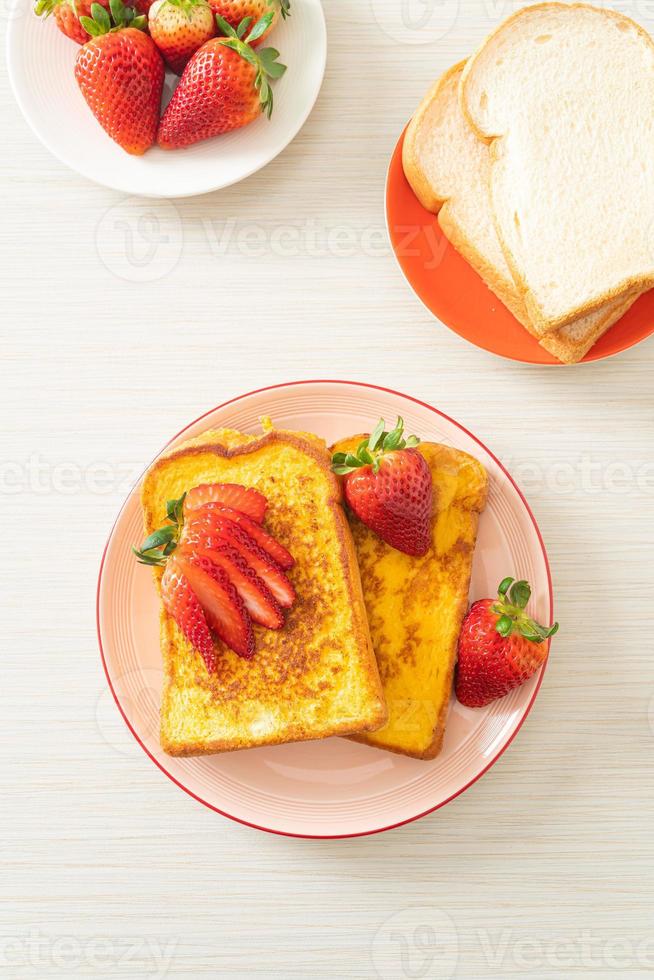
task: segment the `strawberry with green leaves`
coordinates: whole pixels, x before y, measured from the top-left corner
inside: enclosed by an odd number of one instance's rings
[[[344,493],[346,501],[353,513],[383,540],[398,550],[414,556],[425,556],[431,542],[431,525],[433,501],[432,475],[428,465],[416,447],[419,443],[417,436],[403,437],[404,422],[398,417],[395,428],[388,433],[382,418],[369,438],[362,440],[355,454],[338,452],[333,455],[332,468],[335,473],[344,477]]]
[[[530,678],[546,660],[549,648],[548,639],[558,631],[558,622],[549,627],[542,627],[527,615],[526,608],[532,592],[528,582],[507,577],[499,585],[497,599],[482,599],[473,603],[463,622],[458,643],[458,659],[455,689],[458,700],[468,707],[481,707],[507,694]]]
[[[110,0],[110,14],[96,2],[91,5],[92,17],[81,16],[80,22],[91,38],[78,51],[75,66],[75,76],[83,96],[100,124],[112,139],[130,154],[141,155],[153,144],[156,136],[164,77],[164,66],[162,58],[152,39],[145,33],[146,19],[143,15],[136,16],[133,8],[124,6],[121,0]]]
[[[164,569],[161,584],[162,600],[165,608],[189,643],[200,653],[209,671],[214,673],[218,664],[213,638],[214,633],[241,658],[249,659],[253,656],[255,640],[253,623],[271,630],[280,630],[284,624],[284,610],[290,608],[297,596],[285,572],[294,565],[293,556],[261,526],[267,505],[266,498],[256,490],[235,484],[204,484],[193,488],[179,499],[167,501],[166,523],[148,536],[139,549],[132,549],[140,563]]]
[[[150,34],[171,70],[180,76],[191,56],[207,41],[216,35],[216,27],[214,15],[206,0],[156,0],[149,9],[148,20]]]
[[[268,13],[273,14],[265,31],[251,43],[255,46],[261,44],[268,36],[280,19],[286,19],[290,14],[290,0],[208,0],[214,13],[235,30],[244,19],[249,18],[251,23],[255,23]]]
[[[272,80],[281,77],[287,67],[276,61],[280,53],[273,48],[253,49],[252,42],[260,38],[270,25],[273,16],[270,11],[249,30],[249,19],[243,20],[236,31],[218,17],[218,28],[227,36],[212,39],[204,44],[190,59],[161,121],[157,138],[160,146],[165,149],[181,148],[247,125],[263,114],[270,118],[273,106]]]
[[[91,16],[91,0],[38,0],[34,8],[36,15],[46,18],[52,14],[59,30],[68,37],[79,44],[84,44],[89,38],[89,34],[80,22],[80,17]],[[109,0],[98,0],[99,5],[109,10]]]

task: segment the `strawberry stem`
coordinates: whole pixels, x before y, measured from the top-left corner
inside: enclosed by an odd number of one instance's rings
[[[185,492],[180,498],[167,501],[166,510],[168,522],[153,532],[144,540],[139,549],[132,547],[132,551],[136,556],[140,564],[155,566],[164,566],[178,545],[184,523],[183,512],[183,506],[186,495]]]
[[[516,581],[511,577],[504,578],[498,588],[498,600],[493,604],[492,609],[499,617],[495,625],[495,629],[501,636],[506,638],[517,632],[525,638],[535,643],[540,643],[554,635],[558,630],[560,624],[556,623],[549,627],[542,626],[529,617],[525,610],[531,595],[531,589],[529,583],[525,580]]]
[[[147,18],[142,15],[137,16],[134,7],[124,5],[123,0],[110,0],[110,13],[98,3],[91,3],[91,17],[83,16],[79,18],[80,23],[91,37],[96,37],[130,27],[145,31],[147,24]]]
[[[339,452],[335,453],[332,458],[332,471],[339,475],[346,475],[363,466],[372,465],[374,473],[378,472],[381,459],[388,453],[407,448],[412,448],[418,445],[420,441],[418,437],[412,435],[405,439],[403,435],[404,425],[403,419],[398,416],[395,427],[390,431],[386,432],[384,419],[380,419],[377,425],[369,437],[361,442],[355,454]]]
[[[279,79],[286,70],[286,66],[278,62],[279,52],[273,47],[255,50],[250,43],[260,38],[269,27],[274,16],[274,11],[269,11],[257,21],[244,39],[243,35],[248,28],[251,18],[244,18],[236,30],[220,15],[216,15],[217,25],[224,37],[219,38],[220,43],[236,52],[256,69],[255,87],[259,93],[261,110],[270,119],[273,108],[273,94],[269,79]]]

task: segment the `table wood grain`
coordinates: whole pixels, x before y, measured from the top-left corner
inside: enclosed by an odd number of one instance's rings
[[[1,167],[2,386],[0,391],[2,540],[2,746],[3,816],[0,962],[7,977],[100,977],[458,978],[650,976],[654,966],[653,853],[654,650],[652,531],[654,519],[654,339],[605,362],[564,370],[515,364],[478,351],[433,320],[407,287],[386,244],[382,185],[396,138],[428,84],[440,71],[468,53],[515,3],[325,0],[329,34],[328,69],[317,105],[295,142],[267,168],[238,186],[202,198],[165,202],[130,199],[80,179],[53,159],[26,127],[3,74],[0,106],[5,145]],[[341,842],[302,841],[268,836],[229,822],[192,801],[151,765],[124,726],[106,690],[95,636],[95,586],[101,551],[119,505],[139,470],[182,425],[231,396],[269,383],[312,377],[346,378],[395,387],[437,406],[477,433],[511,469],[527,494],[550,552],[560,630],[540,696],[521,734],[497,765],[468,792],[438,813],[385,835]],[[651,28],[652,5],[633,3],[628,10]]]

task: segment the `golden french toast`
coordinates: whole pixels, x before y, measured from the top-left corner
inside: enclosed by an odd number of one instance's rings
[[[165,520],[167,501],[178,498],[195,486],[210,483],[238,484],[259,490],[269,501],[264,525],[292,554],[296,562],[288,574],[297,595],[282,629],[268,630],[255,625],[256,649],[252,659],[243,659],[217,640],[217,672],[210,673],[173,618],[162,608],[161,639],[165,675],[161,711],[161,745],[171,755],[196,755],[373,730],[386,722],[387,714],[367,622],[357,561],[337,479],[330,470],[330,456],[323,441],[307,434],[275,430],[253,437],[230,430],[215,430],[190,441],[158,458],[146,475],[142,489],[145,530],[148,535]],[[161,569],[155,569],[156,583],[161,584]]]
[[[389,714],[388,724],[374,732],[353,736],[357,741],[422,759],[434,759],[442,746],[456,656],[458,633],[467,607],[470,576],[479,516],[487,499],[488,477],[482,465],[469,454],[446,446],[427,442],[417,447],[431,469],[434,496],[431,545],[425,557],[414,557],[392,548],[353,515],[348,514],[357,553],[370,629]],[[338,442],[332,449],[337,452],[353,452],[365,436],[359,435]]]

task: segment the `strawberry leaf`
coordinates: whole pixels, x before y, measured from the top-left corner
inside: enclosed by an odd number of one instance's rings
[[[110,17],[105,8],[98,3],[91,3],[91,13],[95,22],[100,28],[102,33],[108,33],[111,29],[112,26]]]
[[[385,426],[384,419],[380,419],[368,441],[368,447],[371,452],[374,452],[377,448],[384,434]]]
[[[277,79],[281,77],[286,70],[287,66],[276,61],[279,56],[279,51],[271,47],[260,50],[258,56],[264,70],[269,77],[273,79]]]
[[[525,608],[531,596],[531,589],[527,581],[521,580],[513,584],[509,592],[510,601],[516,606],[521,609]]]
[[[384,450],[389,452],[399,448],[402,439],[403,425],[403,421],[399,416],[395,428],[385,436],[382,446]]]
[[[216,13],[215,17],[217,25],[219,29],[225,37],[235,38],[238,37],[237,31],[220,15]]]
[[[280,5],[280,9],[281,15],[284,20],[290,15],[290,0],[281,0]]]
[[[243,37],[250,26],[254,17],[248,16],[242,19],[238,26],[236,30],[236,34],[239,39],[243,39]]]
[[[261,37],[271,25],[274,15],[274,11],[269,11],[258,20],[246,38],[246,43],[250,43]]]
[[[506,638],[510,635],[513,629],[513,621],[510,616],[505,614],[500,617],[495,626],[496,631],[502,636]]]
[[[183,517],[183,507],[186,496],[185,492],[180,498],[167,501],[166,508],[167,519],[176,524],[181,524]]]
[[[167,525],[152,532],[143,542],[140,550],[146,552],[163,546],[169,543],[176,535],[176,528],[172,525]]]
[[[531,596],[531,589],[529,583],[525,580],[516,581],[511,577],[505,577],[498,587],[498,601],[494,602],[491,609],[499,617],[495,625],[496,630],[502,637],[509,637],[514,630],[527,640],[538,644],[552,636],[559,630],[558,622],[549,627],[541,626],[529,617],[525,610]]]
[[[79,19],[80,23],[86,32],[92,37],[100,36],[103,32],[93,19],[87,16],[81,16]]]

